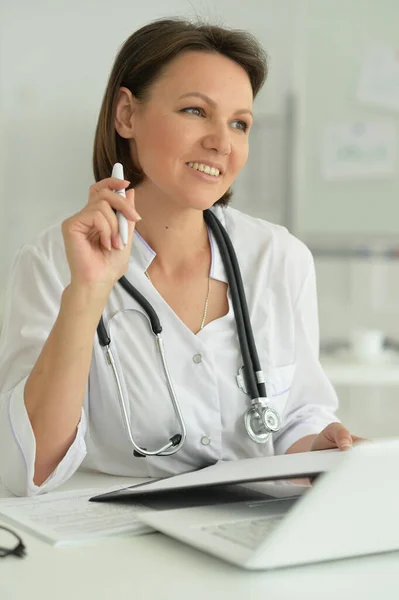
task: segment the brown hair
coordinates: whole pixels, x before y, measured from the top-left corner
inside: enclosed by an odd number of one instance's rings
[[[213,25],[192,23],[181,19],[174,18],[157,20],[139,29],[128,38],[121,48],[115,60],[109,79],[100,111],[95,135],[93,157],[93,168],[96,181],[109,177],[115,162],[121,162],[124,166],[125,178],[131,182],[133,188],[143,180],[145,174],[133,163],[130,152],[129,142],[117,133],[114,124],[116,104],[120,87],[127,87],[140,101],[145,99],[151,86],[161,74],[166,65],[182,52],[190,50],[219,53],[236,62],[247,72],[255,98],[267,76],[267,56],[253,35],[247,32],[239,30],[231,30]],[[233,193],[229,188],[216,204],[227,205]]]

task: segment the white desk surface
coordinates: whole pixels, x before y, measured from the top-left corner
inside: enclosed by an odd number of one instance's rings
[[[137,537],[113,538],[80,547],[56,548],[20,530],[29,555],[22,559],[11,557],[0,559],[0,600],[115,600],[131,598],[135,600],[210,600],[263,599],[350,600],[351,598],[397,600],[399,596],[399,552],[272,571],[250,572],[238,568],[157,533]],[[128,485],[138,480],[89,473],[77,472],[61,490],[112,486],[124,482]],[[7,495],[0,488],[0,496]]]

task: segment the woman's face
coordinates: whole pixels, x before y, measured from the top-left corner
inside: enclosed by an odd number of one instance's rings
[[[133,138],[131,142],[132,155],[145,173],[145,179],[139,187],[145,188],[152,193],[161,193],[179,205],[203,210],[211,206],[222,197],[246,162],[248,154],[248,135],[252,120],[253,93],[248,75],[242,67],[221,54],[190,51],[180,55],[169,64],[159,79],[153,84],[145,101],[136,103],[133,115]],[[199,168],[212,167],[211,173],[202,172]]]

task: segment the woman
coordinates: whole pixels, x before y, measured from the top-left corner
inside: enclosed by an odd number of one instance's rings
[[[125,42],[115,62],[101,108],[94,146],[95,184],[91,186],[87,206],[57,227],[50,228],[19,252],[14,268],[1,343],[0,386],[0,476],[7,488],[19,495],[41,493],[52,489],[69,478],[81,463],[103,472],[133,476],[165,476],[224,460],[337,447],[345,450],[356,439],[335,419],[336,397],[318,362],[318,329],[314,266],[309,250],[283,228],[248,216],[229,207],[230,187],[247,160],[253,101],[266,78],[265,54],[250,34],[175,20],[160,20],[137,31]],[[269,401],[282,417],[282,428],[258,445],[246,434],[243,416],[250,399],[237,384],[237,373],[243,364],[225,269],[215,237],[204,221],[204,211],[211,208],[229,234],[237,254]],[[137,446],[151,451],[162,447],[180,431],[145,310],[116,282],[124,275],[148,300],[160,316],[168,365],[187,430],[187,440],[177,453],[167,456],[134,456],[120,405],[117,385],[95,331],[102,315],[110,337],[130,426]],[[123,214],[129,222],[128,245],[122,244],[115,210]],[[124,164],[126,182],[110,177],[113,164],[118,161]],[[126,199],[114,191],[126,189]]]

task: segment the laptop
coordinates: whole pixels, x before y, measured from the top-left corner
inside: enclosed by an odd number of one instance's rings
[[[329,471],[319,476],[308,490],[299,496],[274,498],[269,496],[263,499],[224,504],[139,513],[138,518],[155,529],[165,534],[203,551],[246,569],[263,570],[397,550],[399,546],[399,520],[397,507],[399,499],[399,440],[387,440],[378,442],[362,443],[343,453],[342,459]]]

